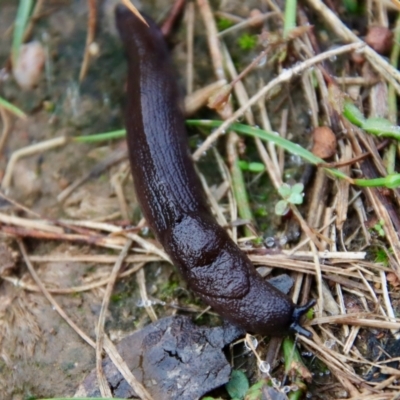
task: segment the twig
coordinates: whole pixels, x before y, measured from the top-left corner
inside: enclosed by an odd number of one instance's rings
[[[347,42],[364,43],[361,39],[356,36],[350,29],[345,26],[335,13],[334,13],[320,0],[307,0],[307,3],[324,18],[325,22],[329,24],[330,28],[340,37]],[[369,46],[365,46],[364,53],[373,68],[374,68],[392,84],[400,95],[400,72],[392,66],[382,57],[378,54]]]
[[[278,85],[289,81],[294,77],[300,74],[307,69],[316,64],[337,55],[361,49],[366,46],[361,43],[356,43],[348,45],[322,53],[316,56],[298,64],[291,68],[284,71],[277,77],[271,81],[253,96],[248,103],[241,107],[207,138],[204,142],[193,154],[193,158],[197,161],[209,148],[217,139],[222,134],[228,129],[230,125],[243,115],[245,111],[258,102],[262,98],[266,96],[271,90],[273,88]]]
[[[223,63],[221,52],[220,43],[218,37],[218,33],[213,14],[208,0],[197,0],[197,2],[203,21],[205,25],[205,31],[207,34],[208,45],[216,77],[220,80],[225,78]]]
[[[142,303],[146,311],[152,322],[156,322],[158,319],[156,314],[148,298],[146,286],[144,270],[140,269],[136,275],[136,279],[138,284]]]
[[[18,246],[28,269],[34,280],[46,298],[52,305],[53,307],[59,314],[76,333],[87,343],[92,347],[95,348],[96,346],[95,342],[80,329],[69,317],[59,305],[48,291],[41,281],[29,259],[24,245],[21,239],[17,239]]]
[[[121,374],[127,382],[133,389],[136,394],[143,400],[153,400],[151,396],[147,391],[145,387],[136,379],[114,345],[106,335],[104,338],[104,348],[107,354],[118,369]]]
[[[88,15],[87,34],[84,55],[79,76],[79,81],[82,82],[86,75],[90,59],[91,54],[90,47],[94,41],[95,35],[97,16],[97,0],[88,0]]]
[[[4,147],[7,142],[12,127],[11,118],[9,115],[7,110],[2,107],[0,107],[0,113],[1,119],[3,126],[2,132],[0,140],[0,155],[3,153]]]
[[[380,276],[382,281],[382,285],[383,297],[387,313],[389,317],[393,320],[395,319],[395,316],[391,301],[389,295],[387,285],[386,273],[384,271],[380,271]],[[399,333],[398,335],[398,330],[392,330],[392,334],[396,337],[397,341],[400,337]]]
[[[62,228],[52,225],[48,221],[42,220],[35,220],[23,218],[12,216],[6,214],[0,213],[0,222],[6,224],[14,225],[26,228],[30,228],[47,232],[55,233],[56,234],[61,235],[65,232]]]
[[[67,288],[53,288],[55,289],[47,288],[49,293],[58,294],[73,294],[87,291],[104,286],[109,282],[109,277],[84,285],[71,287]],[[2,276],[2,279],[7,281],[11,283],[15,286],[33,292],[40,292],[40,288],[34,285],[32,285],[21,280],[21,279],[9,276]],[[140,262],[140,263],[129,269],[119,274],[118,277],[121,278],[126,277],[140,270],[144,266],[144,262]],[[148,261],[161,261],[157,258],[152,260],[151,257]],[[35,261],[35,257],[30,256],[31,261]],[[129,258],[127,258],[126,261],[131,262]],[[57,262],[61,262],[64,260],[57,260]],[[71,261],[68,258],[65,262]],[[115,259],[118,257],[111,256]],[[72,260],[72,261],[76,261],[76,259]]]
[[[113,268],[104,294],[96,331],[96,369],[100,390],[103,397],[113,397],[102,367],[102,354],[104,338],[104,329],[106,314],[113,289],[119,272],[123,262],[127,255],[132,244],[132,240],[128,239],[125,244]]]
[[[6,168],[5,174],[1,184],[1,189],[5,190],[9,189],[16,162],[21,158],[29,156],[37,153],[44,152],[51,149],[65,145],[67,142],[67,137],[59,137],[28,146],[15,151],[11,156]]]
[[[257,25],[258,25],[270,18],[281,15],[277,12],[269,12],[262,14],[258,14],[252,17],[250,17],[224,30],[219,32],[218,35],[220,38],[227,35],[231,33],[238,32],[236,31]]]
[[[311,325],[332,324],[342,324],[353,325],[363,327],[369,327],[377,329],[381,329],[400,330],[400,321],[398,322],[385,321],[381,319],[374,318],[374,319],[361,318],[358,315],[346,314],[342,315],[323,317],[317,317],[311,321]]]

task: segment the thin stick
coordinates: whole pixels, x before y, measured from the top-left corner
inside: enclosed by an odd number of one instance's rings
[[[223,63],[220,45],[220,42],[218,38],[218,32],[213,14],[208,0],[197,0],[197,2],[203,21],[205,25],[205,30],[207,34],[208,46],[209,48],[214,71],[218,79],[225,79],[225,76],[223,67]]]
[[[61,137],[52,139],[28,146],[15,151],[11,156],[6,168],[5,174],[1,184],[1,189],[6,190],[10,188],[11,182],[16,162],[21,158],[29,156],[37,153],[44,152],[51,149],[65,145],[67,142],[67,138],[63,136]]]
[[[348,28],[345,26],[335,13],[330,10],[321,0],[307,0],[308,4],[323,17],[325,21],[335,33],[345,41],[357,43],[365,43]],[[400,72],[392,66],[381,56],[377,53],[369,46],[365,46],[364,53],[371,65],[376,70],[395,87],[396,91],[400,94]]]
[[[342,324],[353,325],[363,327],[370,327],[380,329],[396,329],[396,330],[400,329],[400,322],[395,322],[385,321],[381,319],[375,319],[359,318],[357,315],[347,314],[345,315],[339,315],[335,316],[323,317],[313,319],[310,323],[311,325],[330,324]]]
[[[88,291],[106,285],[109,281],[109,275],[107,278],[98,280],[94,282],[85,285],[69,287],[70,288],[57,288],[53,289],[49,288],[47,289],[49,293],[58,294],[73,294]],[[7,276],[2,276],[2,279],[7,281],[13,284],[14,286],[19,287],[32,292],[40,292],[40,288],[36,286],[24,282],[18,278]],[[140,270],[144,265],[143,261],[133,267],[119,274],[118,277],[121,278],[126,277]],[[125,262],[129,262],[129,258],[127,258]],[[33,257],[31,257],[31,261],[33,261]],[[154,261],[160,261],[159,259]]]
[[[86,42],[83,59],[79,76],[79,81],[82,82],[86,75],[89,64],[91,54],[90,53],[90,45],[94,42],[96,26],[97,14],[97,0],[88,0],[88,14],[87,33]]]
[[[142,302],[143,305],[146,311],[152,322],[157,322],[158,318],[148,298],[146,286],[144,270],[140,269],[137,274],[136,277]]]
[[[315,268],[315,273],[317,285],[318,295],[318,316],[320,317],[322,316],[322,312],[324,308],[324,300],[322,288],[322,275],[320,263],[317,250],[315,245],[313,241],[310,241],[310,245],[313,255],[314,262]]]
[[[145,387],[140,383],[132,373],[127,365],[123,359],[118,352],[115,346],[106,335],[104,338],[104,348],[107,354],[118,369],[123,377],[132,388],[139,397],[143,400],[153,400],[151,396],[147,391]]]
[[[380,275],[382,282],[382,286],[383,296],[385,305],[388,316],[393,320],[395,319],[395,316],[391,301],[389,295],[387,285],[386,272],[384,271],[380,271]],[[398,330],[393,330],[392,333],[396,338],[398,340],[400,337]]]
[[[2,134],[1,133],[0,144],[0,155],[3,153],[4,147],[8,139],[9,135],[11,131],[12,124],[11,123],[11,118],[6,109],[2,107],[0,107],[0,114],[3,125]]]
[[[186,10],[186,26],[187,30],[186,39],[187,52],[186,81],[186,91],[189,96],[193,91],[193,51],[194,31],[195,11],[194,2],[188,2]]]
[[[17,242],[24,260],[29,271],[37,285],[39,287],[43,294],[53,307],[59,314],[76,333],[87,343],[92,347],[96,348],[95,342],[75,324],[59,305],[43,284],[30,261],[28,256],[24,245],[22,240],[18,238]]]
[[[361,43],[354,43],[349,45],[343,46],[320,54],[296,65],[293,67],[284,71],[277,77],[271,81],[253,96],[245,105],[241,107],[207,138],[204,142],[193,154],[193,158],[196,162],[210,147],[229,127],[233,123],[245,113],[245,111],[255,104],[262,98],[266,96],[273,88],[280,84],[290,81],[293,77],[297,76],[307,69],[318,63],[330,58],[344,53],[362,49],[366,45]]]
[[[96,369],[100,390],[103,397],[113,397],[102,367],[102,354],[104,339],[104,328],[106,316],[111,295],[117,278],[123,262],[127,255],[132,244],[132,240],[128,239],[125,244],[116,262],[110,275],[108,283],[104,294],[101,308],[96,331]]]

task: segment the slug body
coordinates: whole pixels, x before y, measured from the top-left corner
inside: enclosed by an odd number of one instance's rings
[[[257,272],[248,258],[237,246],[222,227],[218,225],[211,213],[189,152],[185,123],[180,101],[181,97],[167,47],[160,31],[153,21],[147,20],[149,28],[122,5],[116,8],[117,26],[127,54],[128,70],[126,124],[129,155],[136,192],[143,213],[150,227],[185,279],[193,292],[200,297],[224,318],[247,331],[265,335],[280,336],[294,330],[310,337],[310,333],[298,324],[300,316],[314,304],[298,307],[284,294],[263,279]]]

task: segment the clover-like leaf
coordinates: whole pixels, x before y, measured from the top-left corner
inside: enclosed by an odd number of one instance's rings
[[[288,203],[295,204],[302,204],[303,202],[303,193],[292,193],[288,199],[287,198]]]
[[[302,193],[304,189],[304,184],[302,183],[297,183],[292,186],[292,194],[296,193],[297,194],[302,194]]]
[[[278,191],[282,198],[286,199],[291,195],[292,191],[292,190],[291,186],[286,183],[282,184],[278,189]]]
[[[287,200],[280,200],[275,206],[275,214],[278,215],[282,216],[286,214],[287,213],[289,209]]]

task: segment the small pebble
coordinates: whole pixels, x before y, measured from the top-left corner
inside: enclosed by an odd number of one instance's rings
[[[313,131],[313,144],[312,153],[318,157],[324,159],[332,157],[335,153],[337,144],[336,137],[332,130],[326,126],[318,127]]]
[[[38,83],[41,77],[46,57],[44,47],[37,41],[33,41],[21,46],[20,53],[15,66],[13,66],[13,74],[16,81],[23,90],[29,90],[35,87]]]
[[[369,29],[367,34],[365,38],[365,42],[377,52],[381,54],[388,54],[392,48],[393,44],[393,34],[388,28],[380,26],[373,26],[369,28]]]

